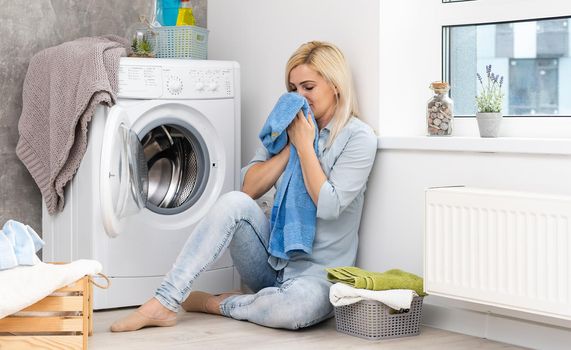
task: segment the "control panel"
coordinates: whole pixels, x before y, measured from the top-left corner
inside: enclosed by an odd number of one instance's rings
[[[120,65],[118,75],[118,97],[147,99],[158,98],[162,95],[163,85],[161,67],[153,66],[126,66]]]
[[[118,96],[124,98],[159,99],[198,99],[221,98],[230,98],[234,96],[234,70],[230,67],[224,67],[181,65],[166,66],[154,65],[120,65],[119,72],[119,91]]]

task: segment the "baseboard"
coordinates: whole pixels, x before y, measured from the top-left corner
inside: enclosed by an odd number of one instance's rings
[[[571,342],[571,326],[568,321],[541,319],[547,321],[551,323],[537,322],[538,318],[528,314],[527,319],[491,312],[490,308],[474,305],[463,304],[445,299],[429,296],[424,301],[421,323],[427,326],[510,344],[528,348],[546,350],[568,350]]]
[[[93,306],[94,310],[99,310],[135,306],[141,305],[153,296],[156,289],[160,284],[165,276],[151,276],[149,277],[116,278],[110,277],[110,289],[104,289],[94,288],[94,299]],[[238,289],[240,285],[236,278],[239,277],[235,271],[235,268],[232,266],[223,268],[204,271],[193,283],[192,288],[198,290],[214,293],[220,293]],[[105,285],[106,281],[101,281],[99,277],[95,277],[99,284]]]

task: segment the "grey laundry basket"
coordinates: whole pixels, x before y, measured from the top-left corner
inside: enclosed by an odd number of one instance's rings
[[[410,309],[406,311],[395,311],[381,302],[369,300],[364,300],[354,304],[335,308],[335,318],[337,331],[366,339],[373,340],[385,339],[418,335],[420,332],[420,325],[423,297],[414,297]]]

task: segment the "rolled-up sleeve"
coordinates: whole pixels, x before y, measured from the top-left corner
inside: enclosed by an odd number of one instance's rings
[[[267,150],[263,145],[260,145],[257,149],[255,154],[254,156],[246,166],[241,169],[241,176],[240,189],[243,188],[244,179],[247,172],[254,164],[258,163],[263,162],[271,158],[270,154]]]
[[[323,184],[320,189],[317,207],[317,217],[326,220],[330,220],[337,219],[343,211],[356,197],[365,187],[374,162],[377,146],[377,139],[374,133],[364,129],[360,129],[351,135],[347,141],[343,150],[337,159],[330,172],[328,178]]]

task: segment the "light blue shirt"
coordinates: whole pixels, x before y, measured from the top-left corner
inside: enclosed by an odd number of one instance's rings
[[[359,119],[352,117],[329,147],[325,148],[330,132],[331,123],[319,131],[318,150],[318,159],[327,178],[320,190],[317,206],[316,234],[313,244],[313,253],[309,255],[301,253],[292,256],[289,261],[270,257],[269,262],[275,270],[283,270],[282,281],[300,275],[314,275],[326,278],[325,268],[329,267],[348,266],[355,265],[358,245],[358,233],[361,217],[367,180],[373,165],[377,148],[377,139],[372,129]],[[247,170],[256,163],[266,161],[271,157],[265,147],[261,146],[256,150],[255,155],[248,165],[242,169],[242,184]],[[276,189],[282,181],[283,173],[275,184]]]

